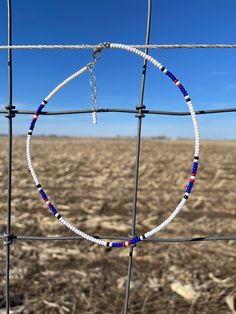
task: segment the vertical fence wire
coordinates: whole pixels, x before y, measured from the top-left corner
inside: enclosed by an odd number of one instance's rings
[[[5,239],[4,243],[6,248],[6,259],[5,272],[6,284],[5,288],[6,298],[6,313],[9,314],[10,310],[10,246],[12,242],[11,231],[11,209],[12,187],[12,120],[14,117],[13,111],[14,107],[12,104],[12,50],[8,48],[8,103],[6,107],[7,112],[6,117],[8,120],[8,173],[7,196],[7,215]],[[11,0],[7,0],[8,22],[8,45],[12,45],[12,15]]]
[[[145,59],[143,64],[141,81],[140,96],[139,104],[136,108],[138,112],[136,116],[138,120],[137,126],[136,145],[136,159],[135,164],[134,183],[133,202],[132,217],[132,221],[131,232],[130,236],[132,239],[135,235],[136,229],[137,203],[138,195],[139,171],[141,141],[142,118],[144,117],[143,110],[146,108],[143,104],[145,87],[147,64],[147,60]],[[131,284],[133,257],[134,246],[131,244],[128,259],[128,270],[126,288],[125,295],[124,314],[128,314],[129,299]],[[151,20],[152,12],[152,0],[148,0],[148,7],[147,22],[146,37],[145,44],[148,45],[150,41]],[[144,53],[148,54],[148,48],[146,48]]]

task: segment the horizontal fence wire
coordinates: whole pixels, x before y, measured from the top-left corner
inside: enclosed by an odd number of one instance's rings
[[[129,44],[128,46],[139,49],[210,49],[214,48],[219,49],[234,49],[236,48],[236,44],[152,44],[148,45],[138,44]],[[12,50],[12,49],[16,50],[39,49],[67,49],[71,50],[76,49],[95,49],[102,48],[100,47],[111,49],[102,45],[104,44],[98,44],[92,45],[88,44],[79,44],[77,45],[10,45],[12,46],[6,45],[0,45],[0,50],[8,50],[8,49]]]
[[[208,236],[186,237],[164,238],[154,238],[144,239],[143,242],[160,243],[192,243],[196,242],[215,241],[225,241],[236,240],[236,235],[232,235],[224,236],[226,235],[219,236],[215,235],[217,236]],[[0,239],[8,239],[10,238],[13,242],[14,240],[21,241],[76,241],[85,240],[85,239],[79,236],[69,236],[65,237],[59,236],[32,236],[16,235],[12,234],[11,236],[4,235],[0,235]],[[127,241],[131,239],[129,238],[131,237],[106,235],[107,236],[92,235],[95,237],[99,239],[106,240],[116,240]]]
[[[63,115],[78,114],[82,114],[91,113],[95,111],[98,113],[105,113],[109,112],[114,113],[126,113],[135,114],[139,111],[134,109],[112,108],[101,108],[99,109],[92,109],[78,110],[56,111],[43,111],[39,114],[42,115]],[[184,111],[170,111],[150,110],[144,109],[141,111],[145,114],[164,115],[183,116],[187,116],[191,115],[190,112]],[[217,109],[207,109],[196,110],[195,113],[199,115],[208,114],[225,113],[232,112],[236,112],[236,108],[221,108]],[[36,111],[24,110],[12,110],[13,113],[17,115],[18,114],[23,115],[34,114],[35,112]],[[7,110],[0,110],[0,114],[7,114]]]

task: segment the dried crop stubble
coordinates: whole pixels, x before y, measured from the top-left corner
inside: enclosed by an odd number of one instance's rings
[[[35,138],[33,142],[33,158],[35,167],[42,182],[51,199],[66,218],[91,234],[112,235],[127,235],[130,231],[135,155],[135,141],[131,139],[103,139]],[[11,294],[14,313],[122,313],[127,266],[127,250],[112,250],[95,246],[84,241],[60,242],[17,242],[12,245]],[[136,248],[130,304],[130,313],[231,313],[224,299],[233,291],[235,284],[235,270],[236,244],[231,241],[226,242],[191,244],[151,244],[143,243]],[[236,142],[207,142],[203,144],[198,180],[192,195],[184,209],[174,222],[158,235],[166,237],[215,234],[234,234],[236,229],[235,209],[236,197],[233,186],[236,169],[235,163],[236,149]],[[191,141],[154,140],[144,140],[141,153],[139,200],[138,205],[137,232],[144,232],[162,221],[176,205],[182,195],[191,169],[193,146]],[[49,212],[40,199],[27,170],[24,155],[24,139],[18,138],[14,142],[13,183],[13,232],[17,234],[40,235],[72,235]],[[1,215],[0,228],[4,231],[6,205],[7,161],[6,139],[0,138],[0,168],[1,180],[0,211]],[[191,302],[173,289],[175,283],[184,286],[188,284],[198,297]],[[2,275],[0,306],[4,306],[4,279]],[[1,249],[1,274],[4,274],[4,251]]]

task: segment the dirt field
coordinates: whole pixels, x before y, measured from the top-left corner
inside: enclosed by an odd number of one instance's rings
[[[91,234],[127,236],[130,231],[133,190],[133,178],[135,158],[135,141],[130,139],[112,139],[112,140],[36,138],[33,141],[33,161],[39,177],[48,195],[61,213],[73,223]],[[11,296],[12,300],[12,313],[52,313],[107,313],[111,314],[122,313],[126,281],[128,249],[106,249],[83,241],[49,242],[36,241],[32,242],[15,241],[12,246]],[[180,244],[142,243],[135,248],[135,252],[129,313],[141,313],[176,314],[181,313],[222,314],[233,313],[230,307],[234,306],[236,295],[236,242],[232,241]],[[236,234],[236,194],[235,189],[236,161],[236,142],[204,142],[202,146],[201,159],[198,178],[191,197],[178,217],[158,236],[163,237],[222,235]],[[143,233],[163,221],[175,207],[181,198],[191,170],[193,151],[193,142],[187,141],[153,140],[143,140],[141,157],[137,228],[137,233]],[[13,188],[13,232],[18,235],[53,236],[59,235],[68,236],[73,235],[51,215],[40,198],[26,166],[25,155],[25,140],[19,138],[14,141]],[[7,140],[0,137],[0,232],[4,233],[6,214],[7,158]],[[0,308],[4,314],[4,277],[5,267],[4,252],[1,247],[0,256]]]

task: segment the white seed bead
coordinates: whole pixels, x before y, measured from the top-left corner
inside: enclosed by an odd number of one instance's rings
[[[93,124],[97,124],[97,114],[94,110],[94,112],[92,112],[92,116]]]

